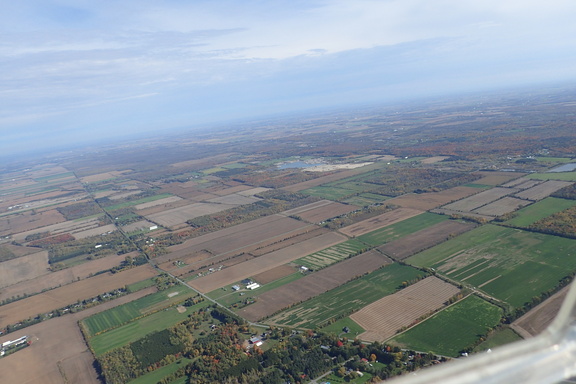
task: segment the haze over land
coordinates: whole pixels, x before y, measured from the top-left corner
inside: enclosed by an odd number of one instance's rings
[[[573,1],[445,1],[429,3],[421,0],[399,1],[329,1],[237,2],[227,1],[169,2],[125,1],[120,3],[77,1],[32,1],[6,2],[0,17],[2,68],[0,75],[0,131],[2,135],[0,154],[6,156],[137,133],[150,132],[177,127],[198,127],[205,123],[310,109],[353,104],[398,101],[417,97],[555,82],[572,82],[576,77],[576,26],[573,21],[576,5]]]

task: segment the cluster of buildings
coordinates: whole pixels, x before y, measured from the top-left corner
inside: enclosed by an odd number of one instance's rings
[[[251,281],[253,280],[247,279],[245,279],[240,282],[244,285],[245,285],[246,289],[253,290],[259,288],[261,285],[258,283]],[[232,288],[235,291],[237,291],[241,289],[241,286],[237,284],[238,285],[233,285]]]

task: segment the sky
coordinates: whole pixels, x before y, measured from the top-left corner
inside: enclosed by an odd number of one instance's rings
[[[0,0],[0,156],[138,133],[153,133],[177,127],[196,127],[213,122],[353,104],[391,102],[415,98],[548,83],[576,84],[576,0],[387,0],[309,1],[219,0],[97,0]]]

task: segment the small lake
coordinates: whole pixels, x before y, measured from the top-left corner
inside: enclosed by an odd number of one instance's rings
[[[325,165],[325,163],[309,163],[302,161],[294,161],[296,162],[291,162],[278,165],[277,167],[280,169],[303,168],[307,168],[321,165]]]
[[[547,172],[570,172],[576,170],[576,163],[567,163],[552,169]]]

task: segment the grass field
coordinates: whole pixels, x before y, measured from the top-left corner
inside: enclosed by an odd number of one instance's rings
[[[335,201],[337,201],[358,192],[354,190],[345,189],[337,187],[325,186],[317,186],[319,187],[314,187],[303,190],[301,192],[309,195]]]
[[[360,193],[360,194],[348,198],[341,201],[350,204],[360,206],[365,206],[370,205],[384,201],[390,198],[388,197],[372,193]]]
[[[155,285],[154,277],[149,279],[143,280],[139,282],[125,286],[129,292],[136,292],[142,289]]]
[[[491,304],[476,296],[471,296],[449,307],[407,331],[393,338],[389,343],[396,344],[418,351],[426,352],[431,351],[437,354],[448,356],[458,356],[460,351],[470,346],[482,335],[486,333],[488,329],[499,323],[502,312],[500,308]]]
[[[180,368],[184,367],[192,361],[191,359],[183,358],[171,364],[167,365],[149,373],[127,383],[130,384],[157,384],[160,380],[166,376],[175,372]],[[186,379],[186,377],[183,378]]]
[[[207,300],[186,309],[187,312],[179,313],[176,308],[172,307],[162,310],[119,327],[100,334],[89,339],[89,343],[93,350],[95,355],[98,356],[106,352],[135,341],[150,333],[168,328],[188,318],[188,314],[201,308],[208,307],[211,303]]]
[[[522,338],[510,328],[503,328],[495,331],[490,334],[486,340],[474,348],[473,353],[480,352],[517,341],[522,340]]]
[[[329,325],[321,329],[321,332],[332,333],[350,338],[353,338],[358,335],[366,331],[349,317],[345,317],[340,319]],[[343,328],[348,326],[349,330],[348,334],[343,333]]]
[[[195,292],[182,285],[178,285],[166,290],[157,292],[146,296],[139,299],[105,311],[101,312],[83,320],[83,322],[90,335],[94,335],[101,332],[114,328],[131,321],[151,311],[163,308],[176,302],[182,301],[189,297],[196,295]]]
[[[431,226],[449,219],[446,216],[426,212],[397,223],[371,232],[357,237],[357,239],[365,243],[375,246],[381,245],[388,242]]]
[[[344,242],[325,249],[294,261],[297,265],[302,265],[312,270],[318,270],[354,255],[358,254],[362,250],[366,251],[366,245],[357,239],[351,239]]]
[[[337,288],[322,294],[273,316],[266,322],[313,329],[326,325],[327,320],[349,314],[387,295],[394,293],[404,281],[411,280],[423,275],[423,272],[410,267],[394,263],[384,267],[367,275],[344,284]]]
[[[572,181],[576,181],[576,171],[570,172],[557,172],[539,173],[531,174],[525,177],[532,179],[545,180],[551,180]]]
[[[560,212],[573,206],[576,205],[576,201],[551,197],[549,197],[536,203],[521,209],[516,212],[517,216],[505,222],[505,224],[518,227],[527,227],[539,220],[549,216],[555,213]]]
[[[516,307],[522,306],[526,302],[545,291],[556,286],[560,279],[576,269],[576,240],[569,239],[487,224],[477,228],[439,245],[424,251],[407,259],[406,262],[416,266],[433,268],[453,279],[465,282],[475,287],[479,287],[487,293]]]

